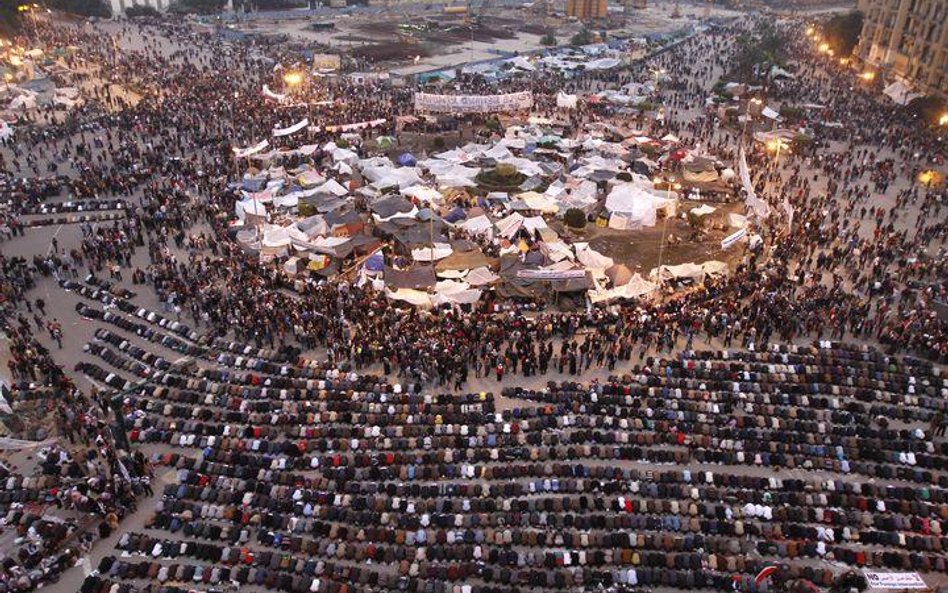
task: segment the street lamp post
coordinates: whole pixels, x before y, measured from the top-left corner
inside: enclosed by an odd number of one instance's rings
[[[760,99],[755,97],[749,100],[747,106],[742,132],[742,141],[746,141],[747,126],[750,119],[751,104],[760,105],[764,102]]]
[[[667,230],[668,214],[667,210],[663,219],[663,223],[659,249],[659,254],[657,270],[658,280],[660,286],[663,286],[663,277],[661,269],[663,261],[663,253]],[[671,194],[673,188],[676,191],[682,188],[680,184],[669,181],[668,182],[666,194],[667,198],[667,202],[671,202]]]
[[[236,149],[236,125],[233,113],[233,102],[228,102],[231,130],[232,146]],[[239,168],[239,159],[235,151],[233,155],[235,168],[235,180],[239,181],[240,177]],[[239,91],[235,91],[233,96],[234,102],[239,99]]]

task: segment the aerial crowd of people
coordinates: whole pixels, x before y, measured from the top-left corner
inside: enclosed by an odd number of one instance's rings
[[[684,291],[665,290],[656,298],[561,312],[542,302],[488,296],[474,305],[419,310],[395,302],[370,286],[343,279],[296,281],[245,253],[230,231],[237,199],[233,147],[248,146],[305,117],[325,124],[386,120],[362,135],[399,137],[398,118],[413,114],[413,88],[338,77],[307,88],[304,102],[277,108],[260,96],[261,86],[280,82],[273,66],[301,60],[294,44],[261,36],[228,44],[177,19],[92,26],[39,21],[28,33],[34,45],[75,47],[66,60],[91,100],[69,114],[45,109],[15,123],[15,137],[0,149],[0,240],[11,247],[57,222],[56,198],[86,201],[89,219],[70,224],[31,255],[0,254],[2,325],[19,437],[46,444],[37,476],[0,467],[1,528],[17,531],[17,547],[0,551],[0,591],[28,591],[56,579],[103,538],[112,538],[80,590],[90,593],[251,584],[289,592],[387,591],[478,592],[655,587],[755,590],[807,581],[845,591],[854,577],[837,566],[948,573],[948,445],[944,438],[948,388],[938,366],[948,360],[948,324],[938,306],[948,298],[946,189],[918,182],[919,172],[945,164],[944,130],[925,126],[809,46],[799,22],[784,26],[796,75],[760,90],[773,101],[818,105],[813,143],[779,156],[747,150],[754,186],[773,214],[758,224],[764,247],[748,251],[730,274]],[[620,114],[589,104],[567,113],[567,134],[579,134],[590,124],[627,118],[656,138],[670,133],[733,161],[747,136],[704,105],[710,89],[730,68],[739,32],[762,26],[759,18],[743,17],[710,28],[628,67],[565,78],[548,70],[491,82],[472,74],[455,81],[469,94],[533,90],[539,115],[554,113],[557,92],[586,93],[668,74],[651,99],[664,107],[664,117]],[[58,358],[72,331],[37,286],[72,292],[78,315],[100,326],[79,362]],[[483,119],[458,117],[407,126],[408,133],[483,138]],[[135,532],[123,532],[120,521],[152,492],[151,479],[160,468],[175,470],[175,481],[157,492],[157,505]],[[125,210],[118,220],[95,218],[102,200]],[[767,586],[753,576],[771,564],[782,566]],[[323,129],[309,139],[319,147],[336,136]],[[308,159],[321,170],[326,155],[320,147]],[[49,519],[35,507],[54,508],[65,518]],[[77,386],[80,375],[99,386],[90,392]],[[180,453],[155,453],[155,445],[173,445]]]

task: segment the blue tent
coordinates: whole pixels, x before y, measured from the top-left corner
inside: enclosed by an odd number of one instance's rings
[[[398,158],[398,163],[403,166],[414,166],[417,164],[417,160],[412,154],[408,153],[402,153]]]
[[[382,272],[384,268],[384,259],[382,253],[377,252],[371,255],[366,259],[365,264],[365,270],[372,272]]]
[[[457,206],[444,217],[445,221],[452,223],[462,220],[466,218],[466,214],[463,208]]]
[[[266,179],[249,179],[243,181],[242,185],[242,189],[246,191],[253,192],[258,192],[262,190],[266,185]]]

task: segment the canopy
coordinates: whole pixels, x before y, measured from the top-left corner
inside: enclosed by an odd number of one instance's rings
[[[699,283],[704,280],[705,272],[700,265],[693,263],[686,263],[672,266],[666,265],[654,269],[650,272],[649,277],[652,281],[665,280],[690,279]]]
[[[655,226],[657,218],[656,210],[665,204],[666,200],[650,194],[646,189],[634,183],[622,183],[614,187],[610,192],[606,200],[606,209],[610,211],[616,219],[615,224],[610,218],[610,227],[629,230],[637,228]]]
[[[577,259],[585,266],[590,269],[603,271],[614,266],[614,260],[600,253],[591,247],[586,243],[574,243]]]
[[[386,266],[384,269],[384,280],[387,286],[399,289],[421,289],[433,287],[436,283],[436,279],[433,266],[417,266],[404,270],[399,270]]]

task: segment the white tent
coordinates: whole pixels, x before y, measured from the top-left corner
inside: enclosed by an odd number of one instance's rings
[[[263,203],[253,199],[248,199],[246,200],[236,202],[235,207],[235,212],[238,219],[242,222],[245,220],[248,215],[264,218],[266,217],[266,209]]]
[[[543,174],[543,170],[537,162],[525,158],[517,157],[511,157],[498,161],[504,164],[512,165],[518,172],[531,177]]]
[[[585,70],[589,71],[596,70],[606,70],[614,68],[620,64],[620,60],[615,58],[600,58],[598,59],[589,61],[584,64]]]
[[[529,210],[535,210],[542,213],[553,214],[558,212],[559,208],[555,202],[546,196],[533,191],[528,191],[514,197],[521,200],[525,203]]]
[[[373,186],[377,188],[392,187],[396,186],[401,189],[420,184],[421,180],[414,167],[398,167],[389,166],[385,167],[367,167],[362,170],[363,176],[371,182]]]
[[[653,269],[649,274],[649,279],[656,282],[677,279],[690,279],[698,283],[704,282],[705,272],[700,265],[693,263],[685,263],[672,266],[666,265]]]
[[[423,202],[440,203],[443,198],[442,193],[433,188],[420,185],[416,185],[400,190],[400,193],[405,196],[415,198]]]
[[[423,308],[432,308],[431,296],[427,293],[419,290],[409,289],[398,289],[393,291],[386,288],[385,293],[389,299],[402,301]]]
[[[531,72],[536,70],[536,67],[528,60],[522,56],[517,56],[505,62],[511,65],[515,68],[522,70]]]
[[[486,215],[480,215],[465,221],[459,225],[460,227],[473,235],[478,235],[491,232],[494,226]]]
[[[598,288],[587,293],[590,299],[594,304],[611,300],[618,298],[635,298],[644,296],[657,290],[658,285],[642,278],[640,274],[635,273],[628,283],[620,286],[609,289]]]
[[[429,160],[424,162],[430,172],[434,175],[439,186],[443,188],[456,187],[474,187],[478,184],[473,179],[481,172],[480,168],[469,167],[444,161],[434,160]]]
[[[577,258],[571,247],[561,240],[545,241],[541,246],[541,250],[551,262],[556,262],[567,260],[572,261]]]
[[[265,227],[262,242],[263,247],[275,248],[288,247],[292,241],[288,229],[283,227],[273,226]]]
[[[650,193],[644,188],[633,183],[622,183],[613,187],[606,200],[605,206],[612,214],[616,221],[610,220],[610,227],[627,230],[655,226],[657,218],[657,209],[663,206],[667,200],[658,197]]]
[[[605,256],[594,249],[584,242],[576,242],[574,246],[577,258],[585,267],[594,271],[598,270],[602,271],[614,265],[614,261],[612,258]]]
[[[523,219],[522,224],[523,228],[532,233],[550,228],[542,216],[535,216],[533,217],[527,217]]]
[[[519,230],[523,224],[524,217],[518,213],[514,212],[508,216],[496,222],[496,224],[499,234],[504,237],[509,238],[513,237]]]
[[[709,260],[701,263],[701,268],[706,276],[711,276],[726,275],[729,271],[728,265],[724,262],[716,260]]]
[[[466,275],[465,280],[469,285],[476,287],[492,283],[500,279],[501,278],[486,267],[479,267],[474,269],[473,269]]]
[[[435,288],[436,294],[431,298],[431,302],[435,305],[447,303],[458,304],[471,304],[477,302],[483,292],[478,289],[472,289],[470,283],[454,280],[442,280],[437,283]]]
[[[421,261],[428,262],[441,260],[451,255],[454,251],[449,244],[436,242],[431,246],[423,247],[412,249],[412,256],[415,261]]]

